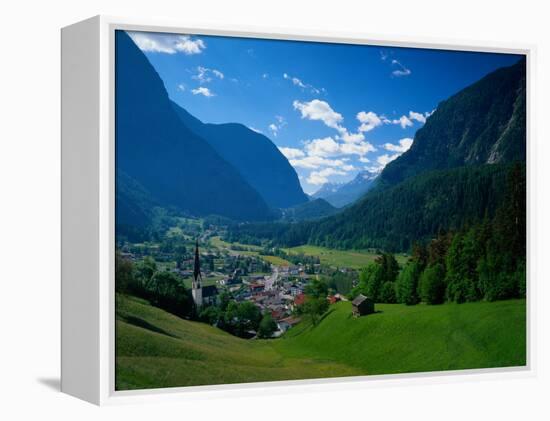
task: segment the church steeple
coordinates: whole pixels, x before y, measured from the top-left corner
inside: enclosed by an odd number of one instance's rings
[[[200,269],[200,259],[199,254],[198,239],[196,242],[194,265],[192,285],[192,295],[195,303],[197,307],[201,307],[203,303],[202,290],[202,277]]]
[[[200,285],[201,276],[200,265],[199,248],[198,243],[198,239],[196,242],[195,256],[194,261],[194,268],[193,277],[194,281]]]

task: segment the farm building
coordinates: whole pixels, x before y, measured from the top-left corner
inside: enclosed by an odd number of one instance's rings
[[[372,299],[361,294],[359,294],[352,302],[352,314],[356,317],[369,314],[374,313],[374,302]]]

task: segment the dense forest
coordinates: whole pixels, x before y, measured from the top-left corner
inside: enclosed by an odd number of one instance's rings
[[[494,218],[497,209],[505,200],[507,180],[511,172],[519,172],[525,179],[525,168],[523,164],[493,164],[428,172],[409,179],[395,186],[379,191],[371,191],[358,203],[338,214],[318,221],[293,224],[277,223],[240,224],[229,227],[228,240],[254,244],[268,242],[274,246],[294,246],[307,243],[327,247],[346,249],[380,248],[389,251],[408,251],[414,242],[427,241],[442,230],[455,231],[467,225],[473,225],[487,218]]]
[[[506,299],[526,296],[526,239],[525,176],[520,166],[515,166],[509,174],[505,198],[492,219],[486,217],[482,222],[453,231],[440,232],[437,237],[425,244],[419,242],[413,246],[410,259],[401,272],[393,255],[384,253],[374,262],[361,271],[358,284],[351,292],[352,297],[360,293],[370,296],[377,302],[415,304],[422,302],[430,304],[438,304],[447,301],[460,303],[469,301]]]

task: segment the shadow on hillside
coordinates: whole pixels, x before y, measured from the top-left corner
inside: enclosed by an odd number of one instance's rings
[[[321,318],[320,318],[318,323],[322,322],[322,321],[332,313],[334,312],[334,309],[331,309],[326,312],[326,313],[321,316]]]
[[[378,314],[382,314],[385,312],[381,310],[376,310],[373,312],[365,315],[359,316],[354,316],[353,313],[350,312],[347,317],[347,319],[360,318],[364,318]]]
[[[121,318],[130,324],[150,331],[168,336],[174,338],[178,337],[138,317],[128,315]]]

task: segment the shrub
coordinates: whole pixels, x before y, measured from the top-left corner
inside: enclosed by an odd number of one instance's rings
[[[444,301],[445,289],[444,276],[445,278],[445,271],[443,265],[439,263],[434,265],[428,266],[422,274],[420,278],[420,295],[422,300],[428,304],[439,304]]]
[[[271,337],[273,333],[277,330],[277,326],[276,322],[272,319],[271,313],[267,312],[264,315],[259,325],[258,332],[258,336],[261,338],[267,338]]]

